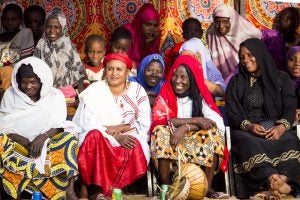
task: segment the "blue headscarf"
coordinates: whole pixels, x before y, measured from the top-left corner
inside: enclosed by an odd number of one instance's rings
[[[145,81],[144,76],[144,72],[145,70],[148,66],[150,62],[155,61],[161,63],[162,67],[162,74],[164,74],[165,65],[162,57],[158,54],[153,54],[146,56],[141,62],[138,69],[136,77],[131,77],[130,76],[129,81],[137,82],[143,86],[146,91],[155,91],[155,92],[157,96],[162,86],[165,81],[164,79],[160,80],[155,87],[149,87]]]

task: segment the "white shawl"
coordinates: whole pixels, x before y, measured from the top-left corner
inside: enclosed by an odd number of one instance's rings
[[[79,146],[83,142],[86,135],[90,130],[95,129],[99,130],[103,135],[104,137],[108,139],[112,146],[121,146],[115,139],[115,138],[105,132],[106,128],[103,126],[116,125],[130,123],[132,128],[136,128],[136,133],[129,133],[132,135],[138,140],[142,147],[146,159],[149,163],[150,155],[149,146],[148,144],[149,136],[148,132],[151,124],[151,111],[148,97],[144,89],[138,84],[134,82],[130,82],[130,85],[125,94],[132,102],[138,110],[137,115],[132,124],[132,116],[128,115],[123,118],[124,114],[117,105],[115,100],[106,82],[107,81],[99,81],[92,84],[84,91],[79,95],[80,99],[80,104],[74,117],[73,121],[82,128],[82,132],[79,136]],[[132,109],[131,105],[124,103],[124,108],[126,113]]]
[[[51,71],[45,62],[35,57],[29,57],[18,62],[14,68],[12,76],[12,85],[5,93],[0,106],[0,133],[16,133],[25,137],[31,141],[39,135],[44,133],[52,128],[61,128],[66,119],[67,112],[65,100],[62,92],[52,87],[53,81]],[[19,90],[17,81],[16,80],[16,75],[19,69],[22,64],[31,64],[34,72],[40,79],[42,83],[42,86],[39,100],[35,102],[30,99],[26,94]]]

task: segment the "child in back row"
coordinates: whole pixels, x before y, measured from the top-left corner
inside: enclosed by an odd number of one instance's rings
[[[86,73],[85,86],[87,86],[93,82],[100,80],[102,80],[103,73],[104,69],[103,64],[102,62],[106,51],[106,41],[101,36],[94,34],[89,36],[88,36],[85,42],[85,51],[86,57],[84,60],[84,64]]]
[[[112,53],[123,53],[127,54],[129,49],[130,49],[132,42],[132,38],[131,34],[128,30],[123,27],[119,27],[115,29],[112,34],[109,42],[107,46],[107,54]],[[133,65],[131,70],[129,76],[135,76],[137,75],[137,71],[136,69],[139,63],[137,63],[133,62]]]
[[[109,43],[107,47],[107,53],[127,53],[130,47],[131,47],[132,39],[130,32],[126,29],[122,27],[117,27],[113,32],[110,39]]]

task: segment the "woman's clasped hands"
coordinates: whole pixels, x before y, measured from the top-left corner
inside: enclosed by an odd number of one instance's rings
[[[111,126],[106,126],[106,133],[110,134],[111,135],[124,147],[128,149],[133,149],[135,146],[135,139],[132,135],[128,135],[124,134],[126,132],[130,130],[131,129],[130,124],[123,124],[119,125]]]
[[[263,137],[269,140],[278,140],[282,136],[285,131],[285,126],[283,124],[279,124],[269,129],[265,129],[263,126],[258,124],[252,123],[253,124],[249,124],[248,127],[247,126],[249,132],[258,136]]]

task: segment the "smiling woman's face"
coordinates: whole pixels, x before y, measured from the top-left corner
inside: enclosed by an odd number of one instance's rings
[[[123,85],[124,86],[126,85],[126,81],[128,77],[129,71],[127,68],[126,64],[119,60],[112,60],[108,62],[107,63],[105,67],[105,77],[107,81],[109,86],[111,86],[115,87]]]
[[[162,80],[163,76],[162,64],[156,61],[153,61],[149,63],[144,72],[144,77],[146,84],[150,87],[155,87],[160,80]]]
[[[20,90],[24,93],[34,101],[38,100],[40,95],[40,90],[42,85],[40,81],[37,77],[32,77],[34,78],[21,78],[20,81]]]
[[[182,65],[180,65],[174,73],[171,81],[173,89],[174,89],[175,94],[183,94],[190,89],[190,83],[189,79],[188,74],[184,66]]]
[[[288,70],[292,77],[297,78],[299,78],[300,76],[300,52],[298,52],[296,53],[290,57],[287,61]]]
[[[62,27],[58,19],[56,18],[49,18],[46,22],[45,30],[46,32],[47,37],[51,43],[52,42],[53,42],[59,39],[62,35]]]
[[[250,73],[252,73],[258,75],[259,75],[260,71],[259,66],[258,67],[256,59],[252,54],[245,46],[241,46],[240,50],[239,55],[240,62],[245,69]]]
[[[224,36],[225,35],[230,31],[231,26],[230,19],[226,17],[215,17],[214,22],[216,28],[220,34]]]

